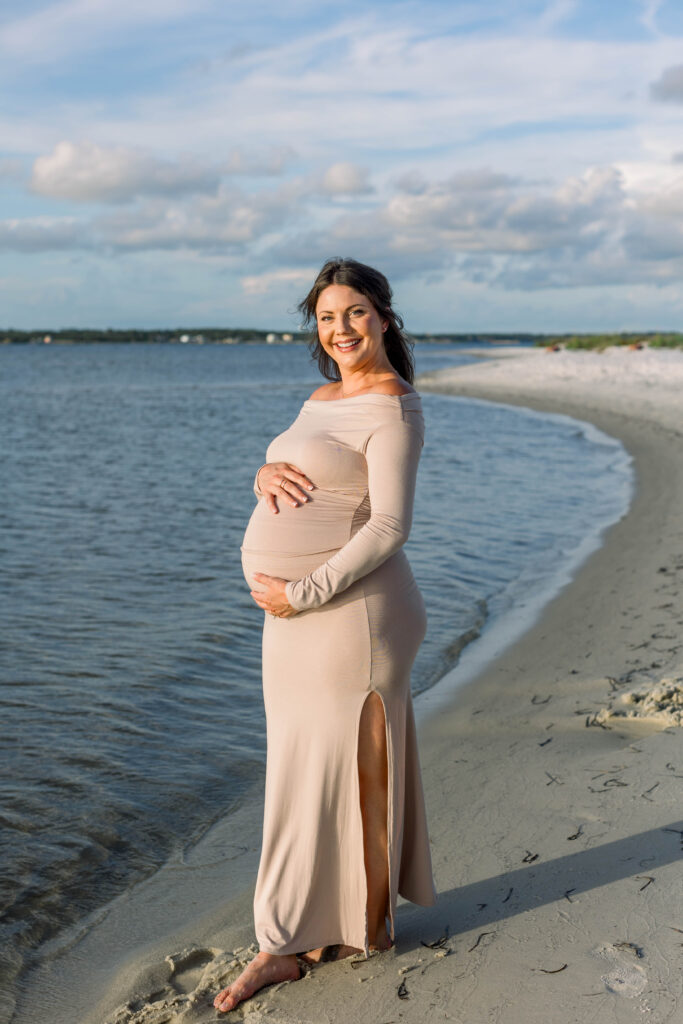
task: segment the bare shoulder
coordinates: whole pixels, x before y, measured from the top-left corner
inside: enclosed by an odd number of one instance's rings
[[[376,393],[399,396],[410,394],[417,394],[416,389],[411,386],[408,382],[397,376],[380,382],[373,389]]]
[[[332,381],[320,386],[309,396],[309,400],[324,401],[329,401],[334,400],[340,396],[340,383]]]

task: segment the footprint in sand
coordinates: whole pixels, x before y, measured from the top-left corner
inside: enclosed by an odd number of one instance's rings
[[[192,994],[200,987],[208,965],[219,970],[225,967],[225,963],[219,960],[220,968],[216,962],[220,955],[220,950],[199,947],[187,950],[166,957],[166,962],[172,970],[167,983],[179,994]],[[213,975],[214,971],[209,972]]]
[[[615,944],[607,943],[596,949],[596,954],[609,962],[609,969],[601,978],[607,990],[612,993],[628,998],[634,998],[641,994],[648,984],[647,972],[636,961],[643,956],[642,951],[632,943],[624,942]]]
[[[203,947],[195,947],[167,956],[164,965],[159,965],[154,972],[154,988],[150,987],[149,994],[143,995],[121,1007],[107,1020],[106,1024],[188,1024],[194,1021],[206,1020],[207,1007],[211,1004],[216,991],[225,986],[231,978],[254,954],[251,948],[232,952]]]

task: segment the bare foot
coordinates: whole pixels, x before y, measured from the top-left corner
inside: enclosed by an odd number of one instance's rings
[[[375,941],[368,946],[371,951],[384,951],[393,947],[393,943],[386,931],[383,932],[383,933],[376,937]]]
[[[390,937],[390,922],[388,914],[379,925],[374,935],[374,941],[370,940],[370,949],[376,951],[384,951],[393,948],[394,942]]]
[[[300,979],[300,969],[294,955],[275,955],[260,951],[233,983],[218,993],[213,1002],[214,1007],[221,1012],[231,1011],[241,1002],[251,997],[254,993],[262,988],[283,981]]]

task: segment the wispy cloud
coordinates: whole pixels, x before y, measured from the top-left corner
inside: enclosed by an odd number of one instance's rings
[[[311,266],[304,269],[298,268],[294,269],[284,268],[264,272],[260,274],[246,276],[241,278],[241,286],[246,295],[264,295],[283,285],[294,285],[298,288],[302,289],[313,280],[318,268]]]
[[[633,287],[656,289],[683,290],[680,118],[683,89],[680,37],[665,32],[667,4],[644,0],[618,13],[580,0],[491,0],[458,4],[434,0],[331,5],[295,0],[285,8],[266,0],[240,6],[212,0],[58,0],[10,1],[0,16],[0,74],[7,98],[0,106],[0,253],[21,253],[29,273],[48,273],[38,259],[71,252],[84,286],[69,293],[87,311],[93,308],[84,267],[95,260],[148,283],[139,293],[159,302],[156,268],[174,266],[172,281],[184,280],[182,310],[210,308],[209,282],[220,273],[220,286],[260,318],[274,311],[320,260],[334,253],[374,261],[413,291],[416,317],[428,314],[427,292],[440,281],[496,297],[584,288]]]
[[[543,10],[535,23],[536,30],[540,34],[552,32],[560,26],[571,16],[575,14],[579,5],[577,0],[551,0]]]
[[[86,47],[112,43],[112,33],[121,34],[141,27],[167,23],[171,20],[199,14],[209,6],[204,0],[145,0],[144,4],[131,0],[62,0],[42,4],[38,9],[28,14],[22,13],[18,4],[18,12],[13,18],[8,10],[4,21],[0,26],[0,53],[6,57],[33,62],[49,62],[68,56],[75,57]]]
[[[641,19],[642,24],[653,34],[658,35],[659,33],[656,22],[659,12],[663,5],[663,0],[640,0],[642,8]]]

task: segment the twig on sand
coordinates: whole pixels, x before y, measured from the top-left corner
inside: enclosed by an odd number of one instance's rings
[[[571,898],[571,894],[573,894],[576,890],[575,886],[574,888],[569,889],[564,893],[564,897],[568,902],[572,903],[573,901]]]
[[[586,727],[596,726],[601,728],[606,731],[610,731],[612,728],[602,721],[597,718],[598,712],[596,712],[591,716],[590,714],[586,717],[585,724]]]
[[[582,835],[584,826],[581,823],[577,828],[576,832],[571,835],[567,838],[568,841],[572,841],[578,839]]]
[[[635,876],[636,880],[644,880],[645,884],[641,887],[640,886],[639,892],[641,892],[651,884],[655,882],[655,878],[651,876]]]
[[[475,943],[467,952],[471,952],[475,950],[479,945],[484,937],[488,935],[493,935],[494,932],[487,931],[483,931],[478,937]]]
[[[404,1000],[410,998],[404,978],[401,983],[397,991],[398,998]]]
[[[523,859],[522,858],[522,863],[532,863],[539,858],[539,854],[535,853],[531,853],[531,851],[527,850],[525,855]]]
[[[446,925],[444,932],[440,938],[432,942],[427,942],[423,940],[420,940],[422,946],[432,949],[436,949],[443,948],[449,937],[449,925]]]
[[[549,974],[557,974],[563,971],[568,968],[568,964],[566,963],[559,968],[555,969],[550,969],[538,968],[537,970],[542,973]]]
[[[552,698],[552,694],[545,698],[542,698],[535,694],[531,699],[531,703],[534,705],[543,705],[548,703]]]

